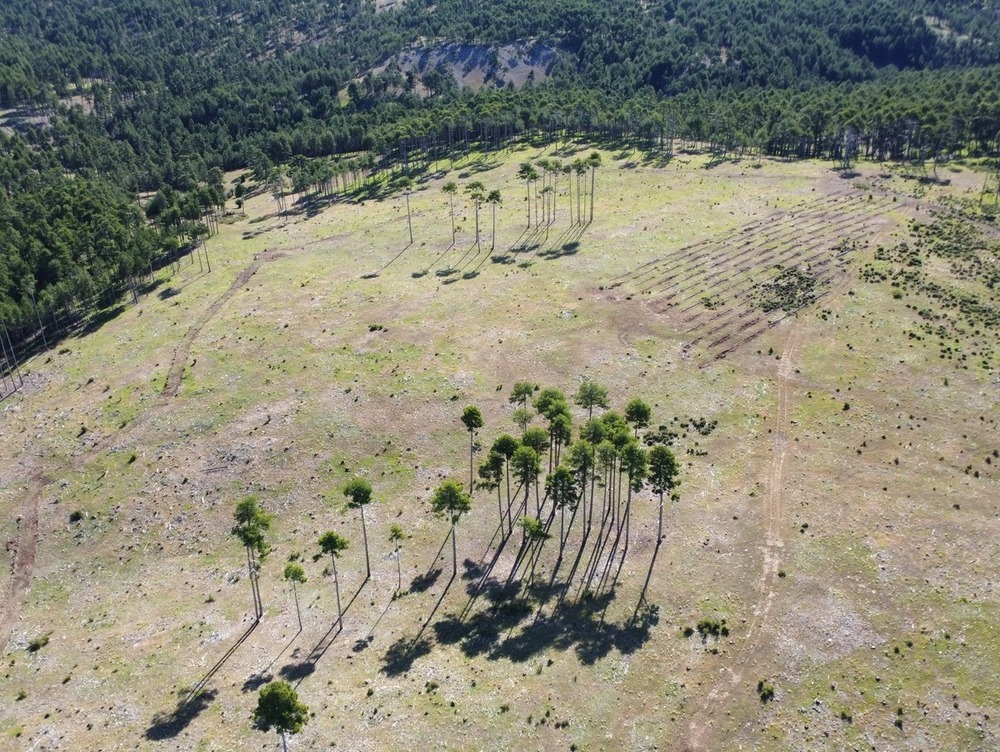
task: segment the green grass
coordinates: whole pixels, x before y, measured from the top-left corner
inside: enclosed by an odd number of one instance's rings
[[[610,288],[616,276],[758,220],[764,223],[844,185],[817,163],[724,164],[707,171],[705,157],[683,155],[664,168],[626,167],[605,152],[595,216],[574,254],[548,257],[565,244],[565,196],[558,225],[540,250],[510,252],[514,264],[495,263],[482,253],[477,277],[436,276],[472,243],[472,215],[459,200],[459,248],[444,255],[451,238],[447,198],[434,178],[411,196],[416,242],[407,251],[401,199],[337,204],[313,219],[273,216],[273,201],[250,199],[249,220],[227,225],[209,243],[213,274],[187,266],[170,282],[181,294],[161,299],[154,293],[60,355],[27,366],[47,381],[4,414],[2,451],[16,462],[0,476],[0,512],[16,518],[29,472],[42,471],[50,481],[40,497],[40,537],[29,598],[14,633],[20,643],[51,630],[54,640],[29,661],[19,654],[0,684],[6,697],[26,688],[16,721],[28,746],[53,725],[71,746],[168,748],[177,741],[138,740],[158,712],[174,709],[177,689],[194,685],[249,627],[250,596],[244,551],[229,534],[234,504],[252,491],[275,517],[271,553],[260,574],[267,617],[208,684],[218,694],[184,731],[208,747],[248,749],[264,741],[246,722],[255,694],[242,685],[271,663],[271,674],[308,656],[333,624],[334,597],[328,557],[312,563],[319,533],[332,528],[352,541],[338,563],[343,601],[352,603],[339,634],[299,690],[316,715],[301,735],[305,745],[363,736],[388,749],[404,734],[416,744],[501,748],[523,743],[526,732],[549,748],[671,748],[695,725],[713,721],[704,745],[772,749],[854,746],[872,736],[892,748],[973,746],[980,721],[995,736],[997,675],[996,604],[989,586],[998,552],[991,508],[1000,464],[983,462],[995,444],[996,410],[985,374],[957,370],[905,336],[912,315],[889,287],[856,279],[720,361],[694,348],[680,312],[628,285]],[[446,522],[430,515],[426,499],[443,477],[468,480],[468,435],[458,418],[468,403],[483,410],[482,447],[502,432],[516,433],[507,399],[513,382],[525,378],[572,393],[585,377],[608,386],[616,410],[634,395],[654,405],[653,428],[685,415],[719,422],[712,435],[680,437],[675,448],[683,466],[681,500],[668,506],[665,536],[644,597],[659,613],[645,640],[599,642],[599,631],[530,631],[534,613],[499,631],[508,654],[478,653],[434,623],[461,614],[468,602],[462,561],[490,561],[496,497],[481,491],[458,529],[459,575],[422,635],[431,643],[404,673],[384,671],[391,646],[411,643],[437,603],[451,570]],[[603,620],[609,630],[626,628],[635,613],[652,554],[657,502],[648,488],[635,495],[630,554]],[[505,194],[498,216],[498,245],[505,253],[524,229],[523,187],[515,176],[518,162],[541,153],[529,148],[476,175]],[[765,598],[760,583],[777,431],[787,447],[772,553],[786,578],[763,578],[774,593],[754,635],[747,627]],[[364,557],[358,513],[343,510],[342,486],[357,474],[373,482],[375,503],[366,510],[374,578],[364,586]],[[397,575],[386,538],[391,523],[404,526],[403,585],[438,566],[445,571],[427,590],[393,599]],[[912,206],[895,204],[848,269],[854,276],[880,243],[899,242]],[[715,654],[677,636],[704,616],[726,619],[732,633]],[[300,552],[309,580],[299,590],[305,630],[298,637],[293,602],[279,571],[292,552]],[[160,396],[180,337],[198,324],[177,397]],[[281,251],[208,316],[206,312],[264,249]],[[777,425],[778,368],[788,364],[789,425]],[[539,558],[538,581],[546,582],[557,562],[551,540]],[[753,687],[764,676],[776,687],[775,700],[762,706]],[[545,626],[554,606],[536,593],[529,600]],[[481,597],[468,613],[500,625]],[[506,577],[515,554],[508,549],[498,560],[497,577]],[[931,187],[921,201],[935,200],[956,187]],[[961,714],[947,715],[951,693],[962,698]],[[939,714],[917,712],[917,700],[939,704]],[[83,707],[94,729],[63,711]],[[795,330],[791,362],[777,361]],[[731,686],[723,669],[735,667],[743,679]],[[819,697],[824,711],[799,713]],[[980,479],[962,472],[973,461]],[[902,731],[892,724],[903,705]]]

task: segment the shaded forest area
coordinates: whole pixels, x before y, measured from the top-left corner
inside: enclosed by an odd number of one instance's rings
[[[0,6],[0,176],[0,320],[26,332],[34,318],[75,309],[105,290],[132,286],[142,270],[203,238],[224,201],[222,170],[251,168],[262,184],[274,166],[363,152],[368,177],[387,166],[446,157],[457,149],[496,148],[518,137],[612,139],[669,154],[675,138],[703,142],[720,151],[806,157],[936,160],[962,154],[993,155],[1000,130],[1000,17],[987,5],[964,2],[673,0],[515,0],[493,3],[413,0],[392,11],[377,12],[374,3],[274,0],[133,0],[36,4],[13,0]],[[403,48],[457,43],[499,45],[517,41],[556,49],[558,61],[549,80],[515,88],[463,90],[439,67],[419,75],[391,66],[371,72]],[[140,210],[138,195],[155,193],[156,199]]]

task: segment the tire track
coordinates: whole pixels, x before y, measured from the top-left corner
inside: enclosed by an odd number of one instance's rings
[[[178,393],[192,344],[204,327],[218,312],[260,268],[266,262],[282,257],[285,254],[275,251],[266,251],[254,259],[252,263],[239,274],[227,291],[210,305],[195,322],[181,340],[174,352],[161,397],[167,398],[174,397]]]
[[[787,430],[789,425],[790,388],[794,372],[792,361],[799,339],[799,323],[795,322],[783,350],[777,376],[777,402],[773,429],[773,455],[768,477],[768,487],[763,503],[764,526],[760,548],[762,553],[761,570],[754,587],[755,605],[744,636],[734,649],[736,656],[729,666],[723,668],[715,685],[702,699],[691,718],[681,749],[687,752],[722,748],[711,740],[714,710],[719,707],[743,684],[743,677],[760,645],[760,629],[770,614],[774,602],[784,540],[782,536],[783,504],[783,470],[788,452]],[[745,686],[739,691],[750,691]]]
[[[41,497],[55,477],[68,471],[81,469],[126,429],[107,434],[70,463],[54,469],[48,475],[42,470],[35,471],[28,484],[18,523],[17,537],[7,548],[12,551],[11,578],[0,619],[0,654],[6,649],[18,621],[30,586],[38,539],[38,514]],[[127,430],[131,430],[150,414],[163,408],[169,399],[177,395],[191,346],[204,327],[218,312],[260,268],[266,262],[280,258],[286,254],[275,251],[267,251],[255,258],[253,262],[239,274],[230,287],[201,314],[181,340],[173,354],[165,385],[157,402],[130,423]]]

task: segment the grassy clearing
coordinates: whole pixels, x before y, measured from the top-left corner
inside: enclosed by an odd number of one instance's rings
[[[247,201],[248,216],[209,241],[213,274],[190,266],[103,328],[28,366],[33,387],[3,406],[0,442],[13,463],[0,474],[2,519],[16,519],[32,472],[45,473],[33,583],[8,647],[0,691],[17,709],[0,721],[15,747],[54,739],[77,748],[251,749],[265,741],[246,722],[259,683],[269,677],[302,678],[299,693],[316,714],[295,744],[316,749],[333,743],[385,750],[407,740],[464,748],[524,746],[589,749],[669,748],[711,723],[694,747],[813,748],[856,745],[871,737],[892,748],[989,746],[997,737],[996,561],[998,476],[994,374],[979,368],[958,369],[909,335],[913,313],[888,285],[859,278],[877,249],[908,240],[908,220],[927,217],[927,202],[965,196],[961,180],[913,195],[911,181],[869,168],[849,182],[816,163],[727,163],[685,154],[662,168],[631,164],[628,154],[604,153],[593,223],[581,233],[569,228],[565,194],[550,231],[525,235],[525,196],[516,165],[540,154],[525,148],[473,173],[473,159],[446,176],[427,176],[411,197],[415,243],[408,247],[403,197],[333,205],[315,217],[280,215],[264,196]],[[468,478],[468,436],[458,419],[465,405],[479,405],[486,421],[480,443],[515,429],[508,397],[513,382],[525,378],[572,393],[585,377],[608,386],[617,410],[636,395],[653,405],[653,427],[677,431],[675,450],[683,463],[682,500],[670,505],[655,568],[656,500],[647,488],[635,496],[630,551],[612,595],[587,600],[572,586],[562,613],[546,583],[569,575],[551,539],[539,554],[533,584],[511,602],[468,593],[495,550],[496,497],[481,491],[458,529],[459,576],[446,591],[451,564],[446,522],[430,516],[428,498],[443,477]],[[816,301],[716,359],[726,346],[708,346],[754,310],[749,290],[812,241],[822,261],[846,233],[859,244]],[[274,516],[273,550],[260,575],[266,617],[209,681],[202,711],[173,718],[179,694],[197,683],[252,624],[244,553],[229,536],[234,502],[251,491]],[[454,248],[444,179],[474,176],[504,193],[493,252],[490,211],[481,212],[482,246],[476,253],[472,209],[459,199]],[[355,474],[371,479],[376,501],[366,512],[374,578],[365,584],[360,517],[344,509],[341,488]],[[312,562],[320,533],[333,529],[352,541],[338,563],[345,631],[330,633],[336,610],[328,557]],[[292,556],[304,564],[309,581],[299,588],[303,632],[281,569]],[[404,526],[401,597],[387,535],[393,523]],[[731,634],[703,642],[682,629],[724,617]],[[161,396],[175,356],[185,365],[176,397]],[[689,417],[718,422],[709,436],[677,427]],[[517,548],[500,554],[494,572],[506,578]],[[761,703],[755,687],[764,678],[776,689],[773,702]],[[233,280],[266,252],[257,272],[232,290]],[[51,631],[50,644],[29,656],[28,640]],[[775,501],[772,474],[779,449],[786,449]],[[728,668],[740,674],[739,683],[719,685]],[[175,354],[180,338],[195,329],[190,347]]]

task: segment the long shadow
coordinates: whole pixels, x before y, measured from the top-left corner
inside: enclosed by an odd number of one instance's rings
[[[288,681],[294,681],[297,686],[308,676],[315,671],[316,666],[343,630],[343,619],[367,584],[369,580],[365,580],[343,608],[340,617],[334,621],[330,628],[319,640],[304,660],[297,663],[288,663],[279,670],[278,674]]]
[[[462,271],[466,264],[466,259],[470,258],[469,254],[476,250],[475,254],[471,255],[471,259],[475,259],[481,251],[481,244],[473,243],[465,253],[457,261],[450,266],[456,273]]]
[[[357,640],[352,648],[353,652],[360,652],[370,646],[374,636],[374,634],[378,626],[388,611],[392,604],[393,600],[390,600],[385,607],[371,628],[368,634],[363,638]]]
[[[444,539],[425,574],[419,575],[412,580],[409,589],[411,593],[423,592],[430,588],[437,580],[444,570],[437,565],[445,548],[450,538],[451,533],[449,532]]]
[[[659,539],[656,544],[642,589],[639,596],[634,614],[633,615],[633,620],[637,618],[641,608],[646,602],[646,595],[653,571],[660,549],[663,539]]]
[[[491,660],[506,659],[519,664],[552,649],[563,651],[572,649],[580,662],[589,665],[606,656],[615,649],[624,654],[635,652],[649,640],[652,628],[658,623],[659,611],[656,606],[644,604],[623,623],[607,623],[605,618],[608,607],[615,598],[615,590],[610,590],[600,595],[589,595],[580,601],[560,607],[552,616],[535,618],[518,631],[518,627],[532,615],[532,608],[525,598],[520,597],[517,589],[497,590],[495,604],[465,620],[452,616],[435,623],[434,628],[438,643],[458,646],[467,657],[486,656]]]
[[[259,624],[260,620],[258,616],[251,625],[196,684],[190,689],[188,693],[181,701],[180,705],[190,702],[203,695],[204,688],[213,677],[236,651],[249,637]]]
[[[417,272],[413,272],[412,276],[417,277],[425,276],[430,273],[433,268],[448,254],[456,247],[454,240],[440,253],[422,270],[418,270]]]
[[[202,691],[195,697],[190,696],[179,701],[177,707],[171,713],[159,713],[153,717],[150,727],[146,730],[144,735],[147,740],[154,741],[162,741],[176,737],[196,718],[210,705],[217,695],[217,690]]]
[[[302,632],[301,626],[290,640],[264,669],[250,676],[244,683],[241,688],[244,693],[255,691],[265,684],[272,680],[273,677],[270,670],[281,657],[294,643]]]
[[[404,255],[407,250],[414,244],[408,242],[397,255],[392,258],[376,271],[365,274],[362,278],[367,279],[374,278],[387,269],[387,268]]]
[[[434,616],[440,607],[450,588],[456,577],[454,572],[446,584],[433,608],[414,639],[414,641],[419,641],[424,632],[430,624]]]
[[[432,648],[431,642],[429,638],[412,639],[404,636],[392,644],[383,657],[381,672],[390,677],[394,677],[407,673],[417,659],[429,654]]]
[[[577,598],[581,597],[589,588],[592,580],[596,573],[601,557],[613,530],[613,525],[609,524],[611,517],[611,512],[609,508],[604,510],[601,521],[601,525],[595,538],[593,548],[582,573],[580,586],[577,591]]]

